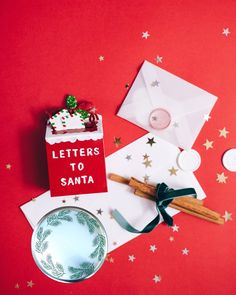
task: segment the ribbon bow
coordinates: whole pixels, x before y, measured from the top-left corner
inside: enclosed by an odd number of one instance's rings
[[[173,220],[171,216],[167,213],[165,209],[173,199],[184,196],[192,196],[196,198],[197,194],[194,188],[188,188],[176,190],[169,188],[165,183],[161,183],[156,186],[155,201],[156,202],[157,216],[147,225],[140,231],[136,229],[128,223],[124,217],[123,217],[117,209],[113,210],[112,213],[113,216],[120,226],[126,230],[133,233],[147,233],[151,231],[159,224],[161,215],[165,223],[169,226],[173,226]]]

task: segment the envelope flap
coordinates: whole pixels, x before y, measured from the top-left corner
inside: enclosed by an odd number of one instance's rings
[[[147,61],[145,61],[142,66],[118,113],[119,116],[172,143],[175,145],[184,149],[190,149],[192,146],[205,122],[204,116],[210,113],[217,99],[217,97],[198,87],[154,65]],[[164,130],[156,129],[150,123],[150,114],[157,108],[163,109],[169,113],[171,118],[170,124]]]
[[[160,86],[160,79],[157,70],[157,68],[150,63],[146,61],[145,61],[140,71],[144,82],[144,84],[148,94],[147,101],[148,99],[153,109],[154,108],[158,107],[163,108],[168,107],[168,99],[163,92],[161,87]]]

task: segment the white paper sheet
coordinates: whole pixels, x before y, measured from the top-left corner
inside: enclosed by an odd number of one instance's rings
[[[106,230],[108,237],[108,246],[109,252],[138,236],[137,235],[124,230],[118,224],[111,216],[111,211],[117,208],[130,224],[138,229],[141,229],[156,216],[155,203],[151,201],[135,196],[131,188],[125,185],[108,180],[108,192],[106,193],[83,195],[78,196],[50,197],[50,192],[48,191],[33,200],[21,206],[22,210],[32,227],[34,228],[40,219],[48,212],[58,207],[65,206],[77,206],[88,210],[99,218]],[[177,166],[176,160],[180,150],[175,146],[154,135],[149,133],[111,155],[106,158],[107,173],[115,173],[127,177],[135,177],[143,181],[145,176],[150,178],[148,182],[152,184],[164,182],[170,187],[176,189],[189,187],[193,187],[197,192],[199,199],[203,199],[205,194],[193,173],[181,171]],[[167,210],[172,216],[179,211],[169,208]],[[145,165],[144,155],[147,155],[151,166]],[[170,173],[169,169],[173,168],[178,169],[175,175]],[[155,141],[154,145],[147,144],[148,138]],[[98,214],[98,209],[102,209],[102,215]]]

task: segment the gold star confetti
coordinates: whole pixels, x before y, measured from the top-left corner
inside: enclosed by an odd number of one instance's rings
[[[12,168],[11,164],[7,163],[9,164],[6,164],[5,166],[7,170],[11,170],[11,166]]]
[[[203,144],[206,148],[207,151],[209,148],[213,148],[213,143],[215,142],[211,141],[209,141],[208,138],[204,144]]]
[[[150,35],[148,31],[144,32],[142,32],[142,38],[147,39],[151,36]]]
[[[15,286],[16,289],[19,289],[20,287],[21,286],[17,283]]]
[[[147,168],[152,166],[152,161],[150,160],[146,160],[141,164],[145,165],[146,169]]]
[[[155,59],[156,62],[158,63],[162,63],[162,61],[163,57],[159,56],[158,55]]]
[[[33,288],[32,287],[36,284],[34,283],[33,283],[32,279],[31,281],[27,281],[27,287]]]
[[[178,128],[179,127],[179,123],[178,122],[174,122],[173,127]]]
[[[79,201],[79,197],[77,196],[76,196],[73,198],[75,202]]]
[[[210,118],[211,120],[211,116],[208,114],[204,114],[204,120],[208,122],[209,120]]]
[[[120,138],[116,137],[115,136],[113,143],[114,143],[116,147],[120,147],[119,146],[121,143],[121,138],[119,137]]]
[[[149,250],[154,253],[157,249],[156,245],[150,245],[150,246]]]
[[[223,129],[219,130],[219,134],[220,132],[219,137],[223,137],[226,138],[228,133],[230,132],[228,131],[227,131],[225,127]]]
[[[232,213],[230,213],[226,211],[225,210],[225,214],[221,217],[223,217],[225,221],[226,222],[230,220],[232,220]]]
[[[177,173],[178,169],[177,169],[172,166],[172,168],[167,170],[170,172],[170,176],[174,175],[177,176]]]
[[[97,214],[100,215],[102,215],[103,212],[101,208],[97,210]]]
[[[144,176],[143,177],[144,181],[146,184],[149,180],[150,176],[146,175]]]
[[[170,242],[173,242],[174,241],[174,237],[172,236],[170,236],[169,239]]]
[[[109,214],[110,218],[110,219],[114,219],[113,215],[112,214],[112,213]]]
[[[114,258],[110,257],[109,260],[110,263],[114,263]]]
[[[156,80],[151,83],[151,87],[158,87],[160,83],[160,82]]]
[[[99,60],[100,62],[104,61],[105,57],[104,59],[104,56],[99,56]]]
[[[172,228],[173,232],[178,232],[179,230],[179,225],[178,227],[175,223],[171,228]]]
[[[109,256],[111,255],[109,254],[108,253],[105,260],[111,263],[114,263],[114,258]]]
[[[157,142],[154,141],[154,137],[152,138],[148,138],[148,142],[146,142],[146,144],[150,144],[150,146],[151,146]]]
[[[161,282],[161,276],[159,275],[155,275],[153,278],[154,282],[157,283]]]
[[[182,250],[182,254],[184,255],[188,255],[189,253],[189,249],[185,248],[183,249]]]
[[[217,172],[217,177],[216,181],[219,183],[226,183],[226,181],[228,177],[229,176],[225,176],[224,173],[224,172],[220,174],[218,173]]]
[[[128,161],[132,159],[132,156],[131,155],[127,155],[126,157],[126,161],[127,159]]]
[[[133,255],[128,255],[128,260],[131,262],[135,262],[133,261],[137,258]]]
[[[144,156],[143,154],[143,158],[144,160],[148,160],[149,156],[150,155],[145,154]]]
[[[230,32],[229,28],[223,28],[223,30],[222,34],[226,36],[227,38],[228,36],[231,32]]]

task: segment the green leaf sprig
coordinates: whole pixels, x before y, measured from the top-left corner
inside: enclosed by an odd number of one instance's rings
[[[51,215],[47,218],[47,221],[48,225],[55,226],[57,226],[61,224],[61,221],[66,220],[64,221],[72,222],[72,217],[68,215],[70,212],[70,210],[69,209],[65,209],[61,211],[57,214],[56,213]]]
[[[70,277],[70,278],[75,280],[77,279],[81,279],[87,277],[93,273],[95,269],[94,264],[89,262],[84,262],[80,264],[78,268],[77,268],[70,266],[69,265],[68,270],[72,273],[73,273]]]
[[[38,240],[35,245],[35,250],[39,253],[43,254],[43,253],[48,247],[48,242],[44,240],[51,234],[51,230],[45,230],[44,232],[42,227],[40,227],[37,232],[37,240]]]
[[[53,260],[52,262],[52,257],[49,253],[46,258],[46,261],[42,260],[41,261],[41,262],[43,266],[46,270],[50,270],[54,276],[59,278],[60,277],[64,275],[64,270],[63,266],[59,263],[57,262],[54,266]]]

